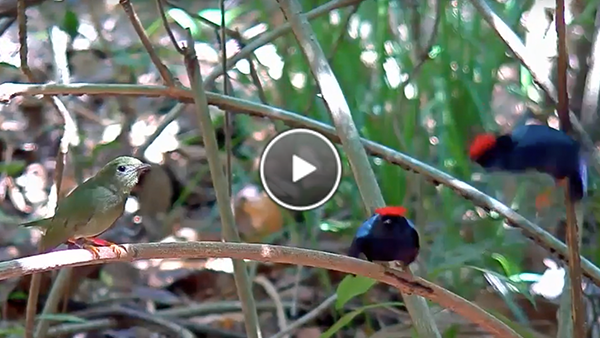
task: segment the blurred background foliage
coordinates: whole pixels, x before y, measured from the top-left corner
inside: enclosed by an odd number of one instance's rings
[[[340,84],[362,136],[438,168],[497,198],[564,240],[562,193],[555,190],[551,207],[540,210],[533,204],[535,193],[553,185],[550,178],[534,174],[516,176],[484,173],[467,158],[468,143],[477,131],[505,132],[517,125],[534,121],[557,126],[554,110],[528,74],[468,0],[369,0],[331,2],[352,4],[334,7],[310,22]],[[63,98],[78,121],[80,143],[71,150],[63,191],[67,192],[112,156],[135,153],[156,165],[128,204],[126,218],[106,235],[118,242],[169,240],[219,240],[220,226],[203,148],[192,107],[180,107],[170,98],[119,98],[82,96]],[[518,232],[443,186],[434,186],[416,174],[373,157],[372,163],[387,204],[406,206],[422,237],[418,273],[497,314],[547,335],[555,334],[557,298],[562,289],[563,273],[542,249],[533,245]],[[235,113],[230,127],[224,125],[223,112],[213,106],[214,119],[223,153],[226,127],[232,134],[234,211],[241,234],[246,241],[280,243],[345,253],[356,228],[366,216],[343,150],[344,176],[337,194],[324,207],[305,213],[286,212],[274,205],[261,189],[256,166],[266,142],[287,126],[265,119]],[[89,1],[28,1],[29,64],[41,81],[55,81],[60,66],[53,48],[64,38],[71,82],[163,84],[117,0]],[[36,234],[14,227],[15,220],[40,216],[46,205],[61,128],[53,110],[38,99],[28,98],[2,107],[1,123],[3,188],[1,239],[3,260],[35,251]],[[288,33],[258,48],[250,58],[238,61],[229,73],[232,96],[278,107],[331,125],[331,121],[305,59],[292,33]],[[81,268],[79,286],[72,288],[81,309],[100,296],[89,285],[101,286],[104,295],[127,289],[140,291],[143,284],[167,292],[178,300],[205,302],[235,297],[219,278],[211,274],[229,272],[228,263],[212,264],[210,260],[201,264],[179,262],[167,270],[160,262],[132,265],[134,278],[118,287],[108,266],[95,268],[103,278],[93,277],[92,268]],[[400,298],[395,291],[379,285],[366,294],[327,311],[301,332],[305,335],[344,333],[384,334],[390,330],[410,336],[409,326],[393,326],[408,319],[391,310]],[[556,48],[552,1],[490,0],[486,3],[513,29],[552,75]],[[219,1],[168,1],[166,6],[171,28],[181,42],[185,27],[193,32],[204,78],[220,68]],[[253,272],[269,276],[285,301],[298,302],[289,313],[291,319],[306,312],[332,293],[344,276],[331,272],[254,265]],[[226,26],[234,33],[226,41],[228,58],[260,36],[286,23],[275,1],[226,0]],[[569,82],[573,107],[580,107],[594,32],[597,1],[567,1],[571,63]],[[190,85],[180,59],[166,35],[154,1],[137,0],[132,3],[159,56],[183,85]],[[0,36],[0,78],[3,82],[25,81],[19,70],[17,29],[14,23]],[[584,254],[595,262],[600,261],[600,252],[596,247],[598,211],[596,201],[594,172],[584,227]],[[9,323],[22,317],[24,279],[3,289],[4,328],[15,327]],[[447,337],[486,336],[463,319],[437,317]],[[1,1],[0,14],[9,21],[17,1]],[[325,0],[301,0],[305,12],[328,4]],[[223,77],[207,85],[209,91],[222,92]],[[585,125],[595,141],[600,128]],[[266,333],[276,334],[276,325],[263,324]],[[219,325],[230,330],[232,324],[220,317]],[[160,296],[153,294],[152,301],[165,302]]]

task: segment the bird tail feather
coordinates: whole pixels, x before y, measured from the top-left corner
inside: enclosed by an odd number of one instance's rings
[[[585,159],[581,158],[580,160],[578,172],[570,177],[569,178],[569,189],[572,200],[577,201],[581,200],[585,196],[587,189],[588,182],[587,165]]]
[[[349,247],[348,253],[347,255],[351,257],[359,258],[360,254],[361,254],[361,250],[358,243],[357,242],[355,238],[351,244],[350,249]]]

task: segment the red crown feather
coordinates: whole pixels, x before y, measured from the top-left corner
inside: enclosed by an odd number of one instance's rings
[[[382,216],[405,216],[406,212],[406,208],[399,206],[386,206],[388,207],[384,207],[375,209],[375,213],[376,213]]]
[[[477,135],[470,145],[469,152],[469,157],[472,159],[477,159],[488,151],[496,145],[497,139],[495,135],[490,133],[481,134]]]

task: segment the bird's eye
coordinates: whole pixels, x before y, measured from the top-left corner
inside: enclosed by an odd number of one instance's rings
[[[121,165],[117,167],[117,170],[120,172],[124,172],[126,171],[126,167],[123,165]]]

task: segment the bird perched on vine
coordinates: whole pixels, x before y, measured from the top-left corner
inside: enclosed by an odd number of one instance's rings
[[[370,262],[394,262],[401,267],[405,268],[416,259],[420,249],[419,235],[411,221],[404,217],[406,213],[406,209],[399,206],[390,206],[376,209],[373,215],[360,226],[357,231],[348,253],[349,256],[358,258],[362,252]]]
[[[44,233],[41,239],[41,253],[51,251],[61,244],[67,243],[79,246],[92,252],[95,258],[99,258],[99,253],[95,245],[109,246],[117,256],[121,255],[123,248],[108,241],[96,238],[110,228],[124,212],[126,200],[138,181],[141,174],[149,170],[150,166],[135,158],[127,156],[122,156],[114,159],[108,163],[94,176],[82,183],[63,199],[59,200],[56,211],[55,216],[22,224],[25,227],[39,227]],[[80,239],[84,241],[82,246],[76,242]]]

